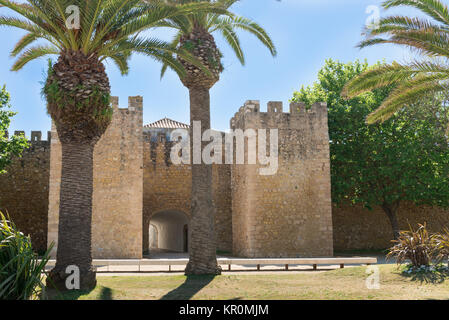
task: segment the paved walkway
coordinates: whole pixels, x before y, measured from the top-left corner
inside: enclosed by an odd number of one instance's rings
[[[106,272],[108,267],[97,267],[98,275],[108,276],[143,275],[151,276],[154,275],[180,275],[184,274],[185,266],[171,266],[171,271],[168,271],[168,266],[159,266],[141,266],[139,273],[138,266],[109,266],[109,272]],[[255,265],[232,265],[232,271],[227,271],[227,265],[222,265],[223,274],[235,275],[236,274],[271,274],[275,273],[279,274],[286,273],[301,273],[313,271],[312,266],[302,265],[289,265],[289,269],[287,272],[283,266],[267,265],[261,265],[261,270],[257,271]],[[340,268],[340,265],[320,265],[315,272],[326,271]],[[163,272],[164,268],[167,271]],[[346,266],[350,268],[350,265]]]
[[[313,272],[316,272],[320,273],[336,269],[334,268],[325,269],[327,268],[322,268],[312,272],[312,269],[300,271],[301,270],[292,270],[286,271],[282,270],[276,271],[230,271],[223,271],[221,275],[275,275],[273,274],[279,275],[302,274]],[[166,272],[119,272],[97,273],[97,277],[104,277],[127,276],[137,277],[160,276],[180,276],[184,275],[184,271]],[[353,267],[352,265],[347,267]]]
[[[293,274],[313,272],[323,272],[340,268],[340,265],[322,265],[318,266],[318,270],[314,271],[312,266],[308,265],[289,265],[289,269],[287,272],[283,266],[273,265],[261,265],[261,270],[257,271],[255,265],[232,265],[232,271],[227,271],[228,265],[222,265],[223,275],[247,275],[280,274]],[[158,265],[160,266],[141,266],[140,273],[137,266],[109,266],[109,272],[103,272],[107,271],[107,267],[101,267],[97,269],[99,271],[98,276],[156,276],[179,275],[183,275],[185,266],[171,266],[171,271],[169,272],[169,266]],[[153,251],[150,255],[144,256],[144,259],[180,259],[189,257],[188,253],[167,252],[159,251],[155,252]],[[395,263],[391,261],[387,262],[384,255],[379,255],[359,254],[358,257],[376,257],[378,260],[378,264]],[[218,255],[217,258],[231,258],[233,257]],[[345,267],[352,267],[355,265],[345,264]]]
[[[185,266],[179,265],[172,265],[169,272],[169,265],[154,265],[140,266],[140,272],[138,265],[130,265],[114,266],[97,267],[97,276],[156,276],[179,275],[184,275]],[[340,265],[319,265],[317,270],[314,271],[312,265],[289,265],[289,269],[287,272],[283,266],[275,265],[261,265],[260,271],[256,271],[256,266],[252,265],[232,265],[232,271],[228,271],[228,265],[222,265],[223,275],[247,275],[280,274],[290,274],[312,272],[322,272],[340,268]],[[189,257],[188,253],[183,253],[154,251],[149,255],[144,256],[144,259],[180,259]],[[384,255],[366,255],[361,254],[352,256],[364,257],[376,257],[378,260],[378,264],[393,263],[392,261],[386,262]],[[231,258],[233,257],[218,255],[217,258]],[[345,267],[351,267],[351,264],[345,264]]]

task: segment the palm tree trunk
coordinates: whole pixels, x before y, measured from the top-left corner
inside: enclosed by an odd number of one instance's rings
[[[191,128],[190,132],[192,173],[191,218],[189,233],[189,262],[185,270],[185,274],[221,274],[221,269],[217,262],[216,255],[215,214],[215,210],[213,202],[212,185],[212,165],[202,163],[196,165],[193,161],[194,156],[193,151],[193,129],[194,121],[201,121],[201,134],[206,130],[210,129],[210,97],[208,88],[189,88],[190,98],[190,120]],[[203,147],[201,142],[201,152]]]
[[[48,287],[55,287],[60,290],[67,290],[66,283],[66,279],[70,274],[65,273],[68,266],[75,266],[79,268],[80,274],[80,290],[89,290],[95,287],[96,283],[95,271],[92,265],[92,249],[91,245],[93,174],[93,157],[94,143],[84,142],[71,143],[61,142],[62,148],[62,167],[60,197],[59,216],[58,242],[56,262],[56,266],[51,272],[47,281]]]

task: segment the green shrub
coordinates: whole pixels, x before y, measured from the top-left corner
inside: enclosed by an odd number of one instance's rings
[[[26,236],[17,229],[13,222],[8,219],[0,212],[0,300],[25,300],[37,298],[44,285],[42,279],[42,273],[49,258],[49,249],[42,257],[39,261],[37,254],[33,252],[30,237]]]
[[[411,226],[409,230],[405,231],[401,231],[397,240],[392,241],[396,244],[388,250],[387,259],[395,257],[397,264],[403,264],[406,260],[410,260],[412,266],[416,268],[423,266],[429,266],[431,262],[432,257],[435,253],[436,245],[435,236],[430,234],[427,229],[425,224],[423,225],[419,224],[417,230],[413,230]]]

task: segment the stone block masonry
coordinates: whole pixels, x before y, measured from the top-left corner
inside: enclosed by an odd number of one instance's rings
[[[142,258],[142,212],[143,190],[143,167],[142,130],[143,126],[142,111],[143,102],[142,97],[136,97],[129,97],[129,105],[127,109],[118,109],[118,98],[112,97],[112,103],[114,110],[112,122],[105,133],[95,147],[94,154],[94,183],[92,229],[92,245],[94,258]],[[58,225],[60,179],[61,175],[61,146],[53,125],[51,148],[50,165],[50,185],[48,223],[48,243],[57,243]],[[55,254],[56,246],[53,251]]]
[[[170,133],[170,129],[165,129],[158,132],[144,132],[144,170],[143,213],[143,237],[144,241],[143,246],[145,252],[149,251],[149,226],[151,218],[158,213],[172,211],[183,212],[190,221],[191,215],[191,166],[187,164],[172,164],[170,157],[170,151],[175,142],[169,141]],[[230,165],[213,165],[213,186],[214,202],[216,209],[216,219],[217,249],[221,251],[232,252],[232,224],[231,201],[231,191],[230,186],[231,170]]]
[[[46,250],[47,242],[47,221],[49,182],[50,160],[50,133],[47,141],[41,140],[42,135],[40,131],[31,131],[30,147],[24,151],[22,157],[13,159],[11,165],[6,168],[7,173],[0,175],[0,211],[9,215],[19,229],[26,235],[30,235],[34,250],[38,252],[42,252]],[[14,134],[24,134],[23,130]]]
[[[258,169],[268,166],[259,164],[213,164],[213,189],[216,214],[217,248],[244,257],[295,257],[332,256],[334,249],[340,251],[386,248],[391,245],[391,228],[384,213],[377,207],[372,211],[359,207],[344,206],[331,208],[327,112],[325,104],[317,104],[308,110],[301,104],[290,104],[290,113],[284,113],[282,102],[269,102],[267,112],[260,112],[260,101],[248,101],[231,120],[231,129],[278,129],[278,171],[272,175],[261,175]],[[148,229],[151,218],[158,213],[181,212],[190,217],[191,166],[171,164],[170,153],[173,142],[168,139],[171,126],[161,126],[155,129],[142,128],[142,97],[130,97],[128,109],[119,109],[117,97],[112,99],[114,110],[112,124],[94,149],[93,254],[95,258],[140,258],[149,245]],[[8,173],[0,175],[0,210],[8,212],[21,231],[30,235],[35,251],[43,252],[51,241],[57,242],[61,149],[54,126],[46,141],[40,131],[31,131],[30,147],[6,169]],[[401,228],[426,222],[433,233],[449,226],[449,211],[437,208],[415,206],[404,202],[398,211]],[[189,128],[182,123],[180,128]]]
[[[339,205],[333,204],[333,211],[334,239],[334,250],[341,252],[359,250],[376,250],[389,248],[393,245],[392,241],[392,228],[388,219],[381,207],[377,206],[370,210],[360,205],[353,206],[349,204],[343,204]],[[408,230],[411,225],[415,230],[419,224],[426,223],[429,233],[444,232],[444,228],[449,228],[449,209],[425,206],[417,206],[412,203],[403,201],[399,207],[397,212],[399,225],[401,230]]]
[[[260,101],[247,101],[231,120],[231,129],[278,129],[279,146],[278,144],[278,171],[272,175],[263,175],[259,173],[260,164],[233,164],[232,170],[233,253],[240,256],[251,257],[299,257],[332,256],[333,252],[329,145],[327,109],[325,104],[316,104],[308,111],[303,104],[290,104],[290,113],[283,113],[282,102],[269,102],[267,112],[260,112]],[[248,143],[245,147],[246,158],[248,151]]]

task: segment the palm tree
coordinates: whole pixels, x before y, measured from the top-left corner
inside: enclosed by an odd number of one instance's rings
[[[369,70],[349,82],[343,91],[343,95],[350,98],[374,89],[387,86],[393,87],[391,93],[384,101],[381,106],[367,117],[367,124],[386,120],[403,107],[414,102],[422,96],[433,95],[440,93],[446,93],[449,88],[449,66],[448,62],[449,54],[449,12],[448,7],[438,0],[389,0],[382,3],[385,9],[401,6],[408,6],[419,10],[431,19],[413,18],[402,16],[392,16],[381,19],[377,28],[366,28],[366,39],[357,46],[362,48],[377,44],[388,43],[401,45],[410,48],[423,57],[421,61],[416,60],[405,64],[395,62],[391,64],[384,64]]]
[[[190,257],[185,272],[187,274],[221,274],[221,269],[216,259],[215,214],[212,191],[212,166],[201,163],[195,163],[195,157],[193,147],[193,132],[194,122],[200,123],[201,132],[210,129],[210,96],[209,91],[218,80],[223,69],[221,62],[222,55],[218,48],[212,35],[214,33],[220,33],[231,47],[241,63],[245,63],[244,56],[236,30],[240,29],[252,33],[269,49],[272,55],[276,56],[276,50],[272,41],[264,29],[251,20],[233,15],[226,15],[215,13],[198,13],[167,19],[159,26],[174,28],[177,32],[173,40],[172,45],[190,52],[202,62],[207,70],[198,67],[185,60],[182,56],[178,55],[178,60],[185,68],[186,74],[180,77],[183,85],[189,89],[190,103],[190,120],[191,128],[190,132],[192,167],[191,225],[190,230],[189,253]],[[203,0],[186,0],[178,1],[172,0],[177,3],[206,2],[221,4],[228,9],[239,0],[219,0],[215,1]],[[167,66],[163,66],[161,76],[163,76]]]
[[[25,3],[17,3],[10,0],[0,0],[0,4],[18,14],[22,18],[0,16],[0,25],[16,27],[27,32],[18,42],[12,51],[12,56],[18,56],[12,68],[13,72],[19,70],[30,61],[46,55],[58,55],[57,63],[49,65],[49,71],[43,91],[47,101],[47,110],[55,124],[62,147],[62,169],[60,199],[57,259],[56,265],[49,275],[47,284],[65,291],[66,267],[70,265],[76,265],[80,271],[80,289],[91,289],[96,283],[95,273],[92,266],[91,239],[93,153],[95,145],[105,131],[111,121],[112,109],[110,103],[110,85],[103,63],[104,59],[109,59],[115,63],[123,74],[128,73],[128,59],[133,52],[145,54],[175,70],[182,77],[185,73],[183,66],[172,56],[175,53],[194,64],[200,64],[197,60],[181,49],[176,50],[169,44],[157,39],[140,37],[137,33],[155,26],[163,19],[200,11],[225,12],[221,9],[212,9],[211,5],[195,4],[180,6],[163,5],[161,1],[117,0],[29,0]],[[34,44],[36,40],[45,40],[46,44]],[[78,9],[79,16],[69,16]]]

